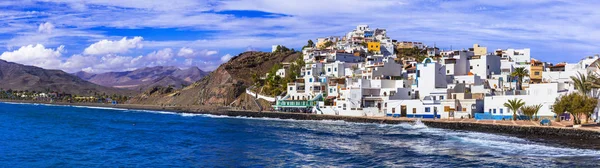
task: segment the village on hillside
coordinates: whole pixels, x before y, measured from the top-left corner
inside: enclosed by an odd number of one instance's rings
[[[303,60],[282,63],[269,74],[264,74],[263,80],[280,80],[292,76],[292,81],[280,84],[283,91],[264,95],[264,89],[258,94],[251,91],[246,91],[252,95],[272,102],[274,110],[286,112],[300,112],[331,115],[386,117],[430,118],[474,118],[480,120],[538,120],[542,119],[563,120],[575,120],[576,123],[587,122],[597,118],[598,87],[599,55],[586,57],[575,63],[548,63],[531,57],[529,48],[488,50],[485,46],[474,44],[472,48],[446,51],[417,42],[401,41],[394,40],[387,36],[385,29],[373,29],[366,25],[358,25],[355,29],[340,37],[336,36],[318,38],[315,43],[311,40],[302,48]],[[286,47],[275,44],[273,53]]]

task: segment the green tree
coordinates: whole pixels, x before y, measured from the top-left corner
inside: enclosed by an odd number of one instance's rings
[[[581,117],[586,116],[586,123],[588,118],[592,115],[595,108],[597,104],[597,99],[589,97],[585,95],[578,93],[573,93],[559,97],[553,106],[554,113],[557,114],[557,121],[560,121],[559,116],[567,111],[573,115],[574,124],[581,124]]]
[[[521,99],[514,98],[516,99],[510,100],[507,101],[509,102],[504,103],[504,106],[511,110],[513,113],[513,120],[517,120],[517,112],[521,107],[525,105],[525,101],[524,103]]]
[[[530,120],[537,120],[537,114],[541,108],[543,106],[540,104],[536,105],[534,105],[524,106],[520,108],[523,113],[524,114],[529,117]]]
[[[577,76],[572,76],[570,77],[573,82],[575,89],[579,91],[580,93],[584,95],[588,95],[590,92],[592,88],[591,82],[584,74],[578,73]]]
[[[522,90],[522,86],[524,77],[528,77],[529,75],[529,71],[526,69],[522,67],[518,67],[520,68],[515,68],[513,72],[510,75],[510,76],[518,78],[517,84],[518,88],[518,90]]]

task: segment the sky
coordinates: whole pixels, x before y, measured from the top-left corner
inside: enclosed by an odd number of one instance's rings
[[[600,53],[600,19],[599,1],[577,0],[506,0],[500,1],[480,0],[285,0],[74,0],[1,0],[0,8],[0,59],[50,69],[59,69],[69,72],[85,71],[95,73],[130,70],[150,66],[175,66],[183,68],[194,66],[206,71],[211,71],[234,56],[246,51],[270,51],[272,45],[279,44],[298,49],[311,39],[328,36],[341,36],[352,30],[359,24],[367,24],[372,28],[385,28],[391,38],[401,41],[419,41],[431,46],[435,45],[443,49],[456,49],[469,48],[475,43],[488,47],[488,51],[509,48],[531,48],[532,57],[546,62],[576,62],[585,57]]]

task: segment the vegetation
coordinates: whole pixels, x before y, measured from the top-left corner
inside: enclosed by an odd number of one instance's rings
[[[520,68],[515,68],[513,72],[509,75],[512,77],[514,77],[518,78],[517,85],[517,89],[521,90],[523,89],[522,86],[524,77],[528,77],[529,75],[529,71],[526,69],[522,67],[518,67]]]
[[[557,117],[556,121],[560,121],[560,115],[561,115],[567,112],[573,115],[574,120],[574,124],[582,124],[581,118],[585,117],[586,121],[584,122],[587,123],[597,105],[598,101],[593,95],[589,95],[592,89],[600,88],[599,74],[594,72],[590,72],[586,75],[579,73],[575,76],[572,76],[571,78],[574,84],[575,89],[577,89],[579,93],[573,93],[556,98],[556,100],[553,106],[553,110]],[[600,68],[600,65],[596,64],[595,66]]]
[[[542,106],[541,104],[537,104],[539,105],[535,105],[523,106],[520,108],[523,114],[527,116],[531,120],[538,120],[537,115]]]
[[[395,48],[396,56],[399,58],[411,58],[419,62],[423,61],[424,59],[428,57],[427,55],[427,51],[423,49],[419,49],[418,47],[415,47],[411,48]]]
[[[27,90],[23,91],[11,90],[13,89],[6,90],[0,89],[0,99],[22,100],[37,101],[41,101],[45,102],[50,101],[58,102],[56,101],[69,102],[94,103],[112,103],[113,100],[119,103],[126,102],[130,97],[122,95],[112,94],[114,95],[108,95],[104,93],[100,94],[95,92],[93,93],[89,93],[90,96],[78,95],[68,94],[64,92],[61,93],[48,90],[44,92],[32,91]]]
[[[558,114],[557,115],[557,121],[561,121],[560,120],[559,116],[566,112],[572,113],[574,120],[574,124],[581,124],[581,117],[586,117],[586,124],[589,117],[590,118],[593,113],[593,111],[596,106],[598,102],[597,99],[592,98],[583,94],[577,93],[570,93],[572,94],[565,95],[558,98],[557,99],[553,106],[554,113]]]
[[[284,46],[280,45],[278,45],[274,53],[278,53],[283,52],[293,51],[293,49],[290,49]]]
[[[572,80],[574,84],[575,89],[579,91],[580,93],[584,95],[588,95],[590,92],[592,88],[591,82],[590,78],[586,77],[584,74],[578,73],[577,76],[572,76],[570,77]],[[588,76],[593,76],[590,74],[588,74]]]
[[[307,45],[303,46],[303,48],[302,49],[314,47],[315,45],[313,41],[312,40],[308,40]]]
[[[321,45],[319,49],[323,50],[324,49],[325,49],[334,45],[333,41],[329,41],[325,42],[322,46]]]
[[[360,45],[366,48],[368,48],[368,43],[366,42],[362,42]]]
[[[281,94],[287,90],[287,84],[294,81],[299,74],[300,76],[301,68],[305,66],[305,63],[301,57],[296,60],[290,64],[283,78],[277,75],[276,76],[276,72],[283,67],[281,64],[276,64],[267,72],[268,74],[264,79],[260,79],[259,74],[254,74],[250,77],[256,88],[260,88],[261,93],[267,95],[272,96],[276,96]]]
[[[517,120],[517,112],[519,109],[525,105],[525,101],[524,103],[521,99],[516,99],[516,98],[512,100],[508,100],[508,102],[504,103],[504,106],[511,110],[513,113],[513,120]]]

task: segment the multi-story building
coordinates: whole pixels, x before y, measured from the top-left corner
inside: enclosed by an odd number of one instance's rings
[[[529,49],[501,49],[488,53],[487,48],[474,43],[472,48],[459,50],[441,51],[435,47],[429,47],[417,42],[397,42],[388,37],[385,29],[372,29],[367,25],[360,25],[341,38],[333,36],[317,39],[317,46],[303,48],[303,55],[306,65],[300,69],[300,74],[294,81],[287,84],[286,95],[278,97],[275,108],[282,111],[309,112],[320,114],[356,116],[435,118],[461,118],[496,119],[512,119],[512,112],[503,106],[508,100],[521,99],[529,105],[541,104],[542,108],[537,115],[545,117],[554,117],[551,107],[557,97],[575,90],[570,77],[579,73],[600,72],[596,65],[600,62],[598,56],[585,58],[577,63],[561,63],[553,65],[531,58]],[[427,52],[428,57],[418,62],[414,60],[395,60],[394,49],[411,48],[415,47]],[[525,68],[531,74],[523,80],[524,90],[516,90],[517,79],[510,75],[517,68]],[[280,76],[285,76],[287,71],[283,68],[276,72]],[[331,40],[333,46],[326,48],[320,46]],[[594,90],[592,95],[598,95],[598,91]]]

